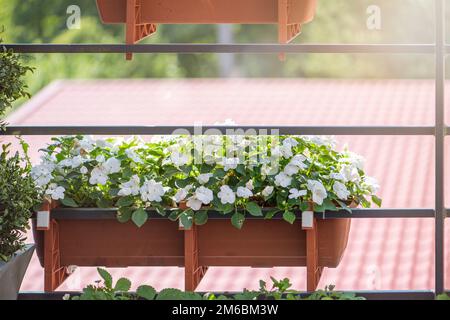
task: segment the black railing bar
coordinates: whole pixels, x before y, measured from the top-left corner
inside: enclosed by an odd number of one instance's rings
[[[357,219],[372,218],[376,219],[383,218],[435,218],[435,209],[359,209],[353,209],[350,214],[348,211],[342,210],[335,212],[315,213],[316,218],[323,219],[337,219],[348,218]],[[51,214],[53,218],[64,220],[108,220],[116,218],[117,209],[113,208],[108,209],[94,208],[57,208],[52,210]],[[225,215],[214,210],[209,210],[208,215],[209,219],[217,220],[224,219],[230,219],[230,214]],[[150,219],[166,219],[170,212],[169,208],[164,217],[153,210],[148,210]],[[246,216],[247,219],[264,219],[264,217],[255,217],[248,214]],[[283,219],[280,212],[271,219],[278,220]],[[299,210],[296,214],[298,219],[301,219],[301,213]],[[263,214],[271,210],[273,209],[263,209]]]
[[[435,44],[315,44],[311,43],[305,44],[274,44],[270,43],[256,44],[198,44],[184,43],[162,44],[137,44],[133,45],[117,44],[35,44],[14,43],[16,44],[2,44],[6,49],[12,49],[16,52],[21,53],[125,53],[127,52],[136,53],[231,53],[252,54],[275,53],[283,52],[286,53],[368,53],[391,54],[431,54],[435,53]]]
[[[426,290],[410,291],[387,290],[379,291],[347,291],[349,290],[342,291],[336,290],[343,293],[349,292],[354,293],[358,296],[363,297],[369,300],[435,300],[435,292]],[[68,295],[73,296],[77,296],[82,293],[79,291],[68,291],[46,292],[27,291],[19,292],[18,300],[62,300],[64,296]],[[238,293],[236,292],[215,292],[216,295],[232,296]],[[299,295],[305,297],[311,293],[301,292]],[[205,294],[205,292],[197,292],[200,294]]]
[[[239,132],[247,134],[270,134],[335,135],[378,135],[382,136],[391,135],[434,135],[436,129],[432,126],[275,126],[204,126],[200,127],[194,126],[176,125],[168,126],[131,126],[123,125],[121,126],[8,126],[4,132],[0,131],[0,135],[60,135],[87,134],[110,135],[153,135],[190,134],[216,134],[220,133],[225,134],[239,134]]]

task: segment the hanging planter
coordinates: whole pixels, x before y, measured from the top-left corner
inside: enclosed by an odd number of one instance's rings
[[[279,29],[278,38],[281,44],[288,43],[301,33],[302,25],[309,22],[314,18],[317,0],[182,0],[166,0],[162,1],[156,0],[97,0],[97,5],[102,22],[106,24],[126,24],[126,44],[133,44],[154,33],[158,24],[277,24]],[[131,59],[132,55],[128,52],[127,59]]]
[[[52,143],[43,150],[42,163],[32,168],[32,177],[50,202],[37,216],[34,227],[38,255],[45,268],[45,291],[55,290],[66,278],[71,265],[120,267],[131,266],[177,266],[185,268],[185,289],[194,291],[209,266],[248,266],[252,267],[307,266],[307,290],[315,290],[324,267],[337,267],[347,246],[350,224],[350,219],[324,219],[321,214],[325,211],[351,210],[357,203],[369,207],[370,200],[380,205],[380,200],[374,195],[377,186],[373,179],[364,175],[362,158],[348,151],[336,152],[334,141],[329,138],[289,136],[177,136],[166,138],[157,137],[151,142],[145,142],[139,138],[95,140],[84,136],[54,138]],[[227,150],[241,154],[243,159],[229,155]],[[204,157],[198,159],[193,156],[200,154]]]

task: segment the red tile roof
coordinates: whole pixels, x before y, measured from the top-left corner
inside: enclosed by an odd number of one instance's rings
[[[242,125],[432,125],[434,120],[434,82],[429,80],[342,80],[320,79],[311,80],[287,79],[238,79],[164,80],[143,80],[58,81],[47,87],[8,119],[11,124],[34,125],[96,125],[121,124],[125,125],[178,124],[191,125],[195,123],[212,124],[229,118]],[[338,289],[383,290],[429,289],[433,288],[434,250],[434,224],[432,219],[354,219],[352,226],[348,249],[340,266],[336,269],[326,269],[319,285],[336,284]],[[432,137],[372,136],[359,137],[338,136],[340,143],[348,143],[351,149],[367,157],[367,172],[379,179],[385,208],[401,207],[432,208],[434,203],[434,143]],[[260,278],[289,276],[297,289],[305,289],[305,268],[252,269],[248,268],[211,268],[201,284],[198,290],[237,290],[257,287]],[[170,287],[183,287],[183,270],[176,268],[128,268],[114,270],[115,276],[128,276],[137,284],[144,282],[152,284],[157,288]],[[60,289],[76,289],[98,278],[93,268],[80,268]],[[22,286],[22,290],[41,290],[43,286],[43,271],[34,258]],[[24,137],[31,143],[34,157],[37,149],[47,142],[49,137]],[[450,289],[450,263],[446,263],[446,287]],[[446,260],[450,262],[450,250],[446,249]],[[450,237],[446,237],[446,248],[450,248]],[[450,180],[446,178],[446,185],[450,188]],[[447,223],[446,234],[450,231]]]

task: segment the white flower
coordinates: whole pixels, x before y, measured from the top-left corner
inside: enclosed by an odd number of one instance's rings
[[[254,189],[253,182],[254,181],[250,180],[246,183],[246,188],[250,190],[253,190]]]
[[[110,174],[120,172],[121,166],[121,161],[115,158],[109,158],[103,165],[106,170],[107,173]]]
[[[360,170],[364,170],[365,160],[362,156],[352,152],[347,152],[347,154],[348,158],[341,159],[341,161],[348,161],[355,167]]]
[[[103,155],[99,155],[96,157],[96,161],[99,163],[101,163],[105,162],[105,156]]]
[[[71,297],[70,294],[65,294],[62,299],[65,300],[70,300]]]
[[[55,183],[51,183],[45,193],[48,195],[50,195],[53,200],[59,200],[64,198],[65,197],[64,192],[65,194],[65,188],[61,186],[59,186]]]
[[[89,180],[90,184],[95,185],[97,184],[104,185],[107,183],[108,177],[104,167],[102,166],[98,167],[96,167],[92,170],[91,175]]]
[[[272,147],[274,148],[271,149],[271,154],[272,158],[274,157],[278,158],[278,157],[282,156],[285,158],[289,158],[293,156],[292,147],[288,144],[285,145]]]
[[[278,186],[287,187],[291,184],[292,180],[292,178],[283,172],[282,172],[275,176],[275,184]]]
[[[307,192],[306,190],[299,190],[295,188],[293,188],[289,190],[290,194],[288,197],[290,199],[296,199],[300,197],[304,196],[308,193]]]
[[[204,174],[200,174],[197,178],[197,179],[200,184],[204,184],[208,183],[209,179],[214,175],[210,173],[206,173]]]
[[[243,198],[247,199],[254,195],[253,194],[251,190],[245,187],[238,187],[237,190],[237,196]]]
[[[360,177],[357,168],[351,165],[343,165],[339,173],[343,176],[344,179],[342,180],[345,182],[356,182],[360,180]]]
[[[307,168],[307,165],[303,162],[307,160],[307,159],[304,155],[300,154],[296,154],[291,160],[289,164],[290,165],[296,166],[300,168],[298,169],[303,169]]]
[[[199,200],[204,204],[209,204],[213,199],[213,191],[203,186],[200,187],[195,190],[195,198]]]
[[[325,188],[321,182],[316,180],[308,180],[307,184],[308,188],[312,193],[313,197],[313,201],[319,205],[323,205],[323,201],[327,196],[327,192]]]
[[[312,142],[320,146],[328,146],[334,148],[336,144],[336,141],[334,136],[307,136],[304,138],[308,139]]]
[[[80,169],[80,173],[83,174],[87,174],[88,173],[88,169],[84,166],[83,165]]]
[[[95,143],[91,136],[84,136],[79,142],[80,148],[88,152],[92,151],[95,147]]]
[[[128,158],[129,158],[136,163],[138,163],[142,164],[143,162],[143,161],[139,155],[134,151],[136,150],[129,148],[131,149],[127,149],[125,152]]]
[[[368,188],[369,192],[373,193],[377,193],[378,192],[380,187],[378,182],[375,178],[367,176],[364,180],[364,185]]]
[[[129,181],[124,183],[120,184],[120,188],[121,188],[118,193],[119,196],[124,196],[135,195],[139,194],[140,184],[140,180],[139,176],[135,175],[133,175]]]
[[[295,139],[291,137],[286,138],[283,142],[284,147],[285,146],[294,147],[298,145],[298,141]]]
[[[235,194],[232,189],[228,186],[227,185],[223,185],[222,187],[221,185],[220,191],[218,194],[219,199],[220,199],[222,204],[228,204],[226,203],[234,204],[236,197],[235,199]]]
[[[182,188],[183,189],[179,189],[174,196],[174,201],[178,203],[182,201],[187,197],[188,193],[186,190]]]
[[[343,200],[347,200],[350,194],[350,193],[344,184],[340,182],[336,181],[333,186],[333,191],[335,192],[339,199]]]
[[[291,176],[298,173],[298,172],[300,168],[297,166],[296,165],[288,164],[284,169],[283,171],[286,175]]]
[[[263,196],[267,198],[268,197],[273,193],[274,189],[274,187],[272,186],[266,186],[261,193],[262,193]]]
[[[345,177],[340,173],[331,173],[330,176],[331,179],[343,181],[345,180]]]
[[[152,179],[153,180],[146,180],[143,185],[140,189],[141,195],[141,199],[144,201],[152,201],[159,202],[163,201],[161,197],[165,194],[166,191],[161,183],[157,182],[156,181]]]
[[[45,160],[42,164],[35,166],[32,168],[30,173],[35,183],[38,187],[41,187],[48,184],[52,179],[52,172],[53,172],[55,168],[55,164],[52,163]]]
[[[190,197],[187,202],[186,205],[193,210],[196,211],[200,210],[202,206],[202,201],[199,200],[194,197]]]
[[[171,163],[178,167],[185,165],[189,162],[189,157],[187,154],[175,151],[170,154],[170,159]]]
[[[76,168],[82,165],[84,161],[84,159],[80,156],[74,156],[76,157],[72,158],[71,162],[71,166],[72,168]]]
[[[224,158],[222,162],[223,162],[224,170],[227,171],[231,169],[236,169],[238,165],[240,162],[239,158]]]

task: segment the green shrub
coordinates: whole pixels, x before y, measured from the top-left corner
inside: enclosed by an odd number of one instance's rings
[[[27,230],[33,207],[41,202],[33,180],[29,175],[30,165],[27,153],[28,146],[21,140],[24,155],[20,155],[17,151],[12,157],[9,153],[10,144],[6,144],[2,145],[2,151],[0,155],[0,261],[8,261],[14,253],[22,248],[26,239],[23,234]]]
[[[5,125],[2,119],[3,119],[6,113],[7,109],[11,108],[15,101],[21,98],[29,98],[30,96],[27,90],[27,85],[25,84],[24,77],[29,71],[33,72],[33,68],[23,65],[20,56],[11,50],[6,50],[6,47],[0,45],[0,129],[3,130]],[[0,37],[0,43],[3,41]],[[0,30],[1,33],[4,30]]]

